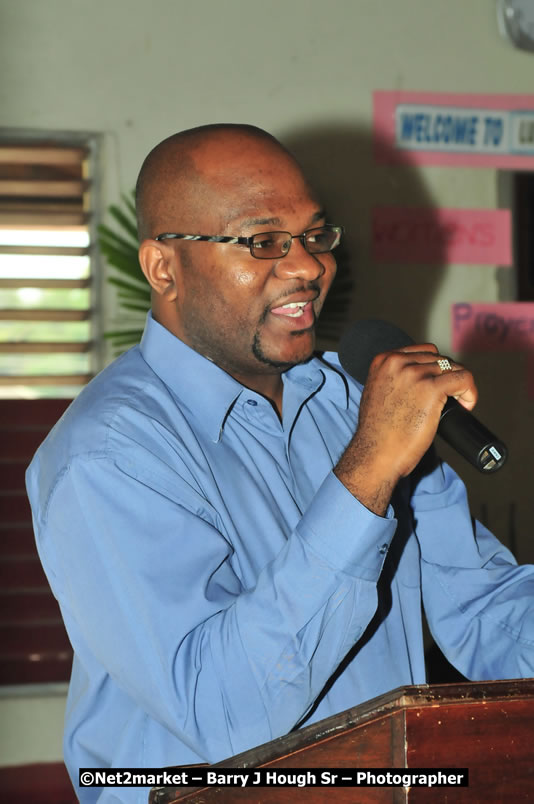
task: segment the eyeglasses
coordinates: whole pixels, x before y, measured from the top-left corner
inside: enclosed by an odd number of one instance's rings
[[[201,241],[247,245],[253,258],[261,259],[278,259],[287,256],[291,247],[293,239],[299,239],[308,253],[317,254],[331,251],[339,244],[344,230],[342,226],[325,225],[320,227],[308,230],[298,236],[284,231],[264,232],[255,234],[249,237],[216,236],[164,233],[157,236],[155,240],[162,241],[168,239],[181,239],[191,241]]]

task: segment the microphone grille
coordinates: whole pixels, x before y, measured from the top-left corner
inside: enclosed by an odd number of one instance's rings
[[[353,377],[364,385],[372,361],[376,355],[382,352],[398,349],[414,343],[413,339],[406,333],[394,324],[378,319],[369,319],[356,322],[345,331],[339,343],[338,354],[342,367]]]

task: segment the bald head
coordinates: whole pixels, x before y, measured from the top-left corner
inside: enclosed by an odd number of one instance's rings
[[[223,218],[233,212],[232,206],[239,203],[238,199],[232,197],[232,184],[236,187],[246,180],[246,175],[240,175],[240,165],[246,152],[256,151],[259,159],[262,152],[278,152],[280,159],[290,161],[296,166],[295,160],[277,140],[265,131],[254,126],[233,124],[214,124],[191,129],[172,135],[157,145],[147,156],[140,171],[136,187],[136,204],[139,239],[152,238],[165,231],[195,232],[191,227],[198,227],[200,211],[221,202],[221,193],[226,190],[223,207],[221,211]]]

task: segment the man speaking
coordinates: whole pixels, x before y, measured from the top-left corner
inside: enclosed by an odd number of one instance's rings
[[[422,627],[422,606],[434,637],[451,663],[470,679],[530,676],[534,669],[534,568],[517,566],[511,554],[481,525],[472,526],[463,483],[430,450],[444,403],[452,396],[470,410],[477,400],[473,376],[459,364],[449,365],[430,343],[379,354],[372,363],[364,390],[341,369],[335,353],[314,357],[315,325],[335,273],[334,251],[343,229],[328,218],[291,155],[267,133],[250,126],[216,125],[181,132],[160,143],[145,159],[136,185],[141,264],[152,291],[152,308],[141,343],[114,362],[84,389],[35,455],[27,479],[40,557],[61,609],[75,653],[66,720],[65,757],[74,781],[80,767],[155,767],[218,761],[397,687],[425,682]],[[117,791],[90,789],[78,792],[83,801],[117,802]],[[120,801],[146,800],[146,792],[122,789]]]

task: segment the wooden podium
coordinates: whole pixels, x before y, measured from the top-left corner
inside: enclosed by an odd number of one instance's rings
[[[285,802],[337,802],[355,804],[371,802],[468,802],[475,804],[490,802],[534,802],[534,680],[526,680],[415,686],[403,687],[361,705],[218,763],[210,767],[293,769],[334,768],[469,768],[469,787],[413,788],[373,787],[251,787],[153,788],[149,799],[150,804],[197,804],[247,802],[281,804]]]

